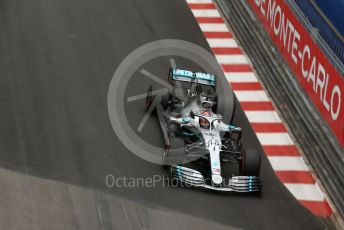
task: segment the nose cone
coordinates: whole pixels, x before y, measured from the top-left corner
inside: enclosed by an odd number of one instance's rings
[[[213,175],[212,178],[212,182],[217,185],[221,184],[223,180],[221,176],[219,175]]]

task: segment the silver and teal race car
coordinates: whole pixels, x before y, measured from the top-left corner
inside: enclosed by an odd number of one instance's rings
[[[262,186],[259,178],[260,164],[260,154],[257,150],[244,149],[241,142],[242,132],[241,128],[224,123],[221,115],[216,113],[219,109],[217,104],[216,83],[216,78],[213,74],[177,69],[170,69],[168,78],[169,82],[172,86],[168,92],[160,97],[160,102],[156,108],[157,116],[164,136],[165,144],[165,150],[163,154],[163,161],[172,182],[177,182],[182,185],[186,185],[205,188],[215,190],[241,192],[259,192]],[[153,103],[152,87],[150,87],[147,92],[145,108],[148,110]],[[234,164],[238,166],[237,172],[225,175],[226,168]]]

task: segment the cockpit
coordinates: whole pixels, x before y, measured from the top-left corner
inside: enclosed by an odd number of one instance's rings
[[[209,111],[203,111],[200,113],[194,114],[195,119],[198,120],[199,126],[200,128],[212,130],[216,130],[221,122],[222,121],[222,117],[213,113]]]

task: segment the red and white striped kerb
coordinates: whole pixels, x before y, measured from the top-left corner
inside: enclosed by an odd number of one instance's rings
[[[238,100],[259,140],[262,145],[276,175],[297,200],[317,216],[328,217],[333,213],[331,209],[304,161],[297,148],[290,137],[286,128],[276,111],[267,94],[253,71],[246,55],[242,52],[227,25],[217,9],[215,4],[210,0],[186,0],[203,33],[217,60],[221,66],[228,81],[231,85]]]

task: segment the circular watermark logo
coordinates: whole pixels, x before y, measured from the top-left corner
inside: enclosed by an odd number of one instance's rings
[[[217,75],[217,87],[218,103],[226,104],[221,111],[222,117],[231,117],[233,110],[233,95],[229,88],[227,80],[223,76],[222,71],[213,55],[206,50],[199,46],[190,42],[179,40],[168,39],[155,41],[144,45],[135,50],[124,59],[116,70],[111,81],[108,93],[108,111],[111,124],[116,134],[120,140],[132,153],[141,158],[152,163],[159,164],[169,164],[163,160],[163,156],[166,150],[165,148],[153,145],[138,135],[145,127],[154,110],[155,103],[152,104],[153,107],[147,110],[141,121],[136,129],[132,128],[125,111],[125,104],[138,100],[142,100],[142,105],[144,105],[147,89],[142,89],[142,93],[126,97],[126,90],[134,73],[139,73],[144,77],[161,85],[162,88],[149,92],[158,98],[170,91],[173,87],[164,79],[168,80],[166,76],[157,76],[154,71],[143,68],[144,64],[155,60],[159,58],[173,57],[179,57],[187,59],[201,67],[203,71]],[[175,68],[178,66],[175,59],[170,59],[170,63],[166,67],[167,71],[170,67]],[[158,117],[153,118],[158,122]],[[144,109],[144,107],[136,109]],[[161,102],[157,99],[156,102]]]

